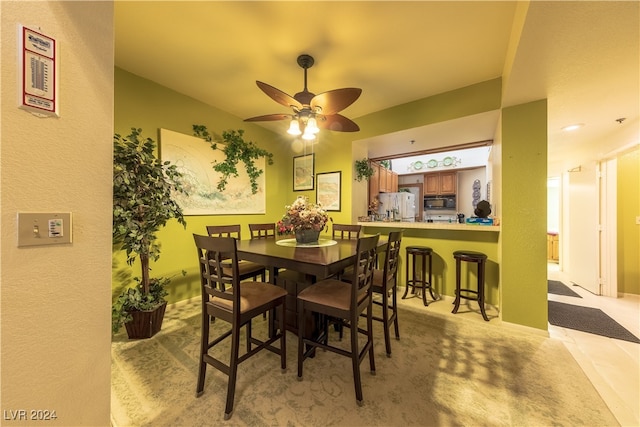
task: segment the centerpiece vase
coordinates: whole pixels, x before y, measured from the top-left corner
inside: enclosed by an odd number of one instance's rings
[[[296,242],[302,244],[306,244],[318,242],[320,231],[309,229],[304,229],[295,231],[295,236]]]

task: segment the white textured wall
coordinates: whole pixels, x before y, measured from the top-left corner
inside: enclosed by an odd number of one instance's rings
[[[111,229],[113,105],[113,2],[70,2],[8,1],[0,1],[1,51],[0,215],[0,281],[1,409],[3,425],[109,426],[110,388]],[[17,108],[17,24],[37,27],[59,42],[60,78],[60,118],[40,118]],[[72,211],[74,220],[73,243],[69,245],[22,248],[16,246],[17,211]],[[21,422],[8,421],[6,415],[20,410],[48,410],[56,410],[57,420],[49,422],[29,420]]]

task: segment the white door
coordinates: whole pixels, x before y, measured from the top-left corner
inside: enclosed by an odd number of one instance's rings
[[[601,294],[599,279],[600,241],[599,240],[599,212],[600,208],[599,187],[599,181],[596,162],[584,165],[576,170],[566,173],[565,180],[563,232],[559,237],[564,241],[562,254],[565,259],[564,267],[570,281],[597,295]]]

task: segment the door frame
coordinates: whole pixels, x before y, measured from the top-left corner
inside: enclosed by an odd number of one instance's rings
[[[599,163],[599,193],[600,197],[599,240],[600,249],[599,270],[601,296],[618,297],[617,282],[617,158],[610,158]]]

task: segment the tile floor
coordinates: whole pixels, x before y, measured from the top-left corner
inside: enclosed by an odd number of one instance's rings
[[[578,363],[622,426],[640,426],[640,345],[628,342],[549,325],[548,336],[562,341]],[[636,295],[629,295],[619,298],[596,296],[577,286],[573,286],[558,269],[556,264],[550,264],[548,279],[562,281],[583,298],[577,298],[549,294],[549,300],[599,308],[638,337],[640,337],[640,297]],[[457,315],[473,321],[483,321],[475,302],[469,302],[468,308],[463,301]],[[451,314],[453,298],[446,297],[441,301],[429,305],[428,310],[443,314]],[[513,327],[514,325],[502,323],[496,309],[488,306],[487,314],[491,322],[500,327]],[[400,287],[399,304],[423,307],[422,298],[411,297],[404,300],[400,299],[405,289]],[[537,333],[537,330],[526,328],[526,331]]]
[[[568,349],[591,381],[622,426],[640,426],[640,344],[614,339],[549,325],[549,334],[552,338],[562,340]],[[574,286],[563,275],[554,264],[549,264],[549,279],[560,280],[583,298],[568,297],[549,294],[549,300],[599,308],[636,336],[640,338],[640,296],[627,294],[622,297],[616,298],[595,295],[578,286]]]

